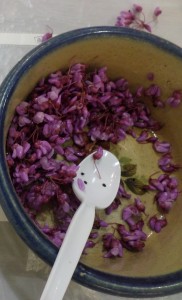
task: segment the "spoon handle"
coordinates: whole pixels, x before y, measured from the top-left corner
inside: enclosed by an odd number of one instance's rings
[[[59,251],[53,267],[50,274],[41,297],[40,300],[62,300],[65,293],[79,260],[87,240],[92,228],[95,216],[95,206],[90,206],[83,201],[76,212],[70,224],[64,240],[62,245]]]

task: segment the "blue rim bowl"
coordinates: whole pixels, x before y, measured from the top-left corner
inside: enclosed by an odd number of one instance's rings
[[[0,88],[0,134],[2,143],[0,145],[0,202],[5,213],[8,219],[19,235],[30,248],[42,259],[50,265],[53,265],[58,251],[58,248],[43,235],[25,212],[20,202],[12,185],[8,171],[5,155],[6,125],[7,111],[10,100],[14,94],[19,83],[22,77],[43,58],[58,49],[66,47],[80,41],[86,41],[90,39],[99,39],[99,37],[128,39],[140,43],[146,43],[167,54],[176,57],[182,61],[182,49],[165,40],[150,34],[131,29],[111,27],[104,26],[102,27],[94,27],[75,30],[55,37],[36,47],[21,59],[10,72],[3,82]],[[148,276],[135,276],[115,275],[105,271],[98,270],[80,262],[77,267],[73,276],[75,281],[89,288],[106,293],[115,295],[131,297],[153,297],[167,295],[182,291],[182,269],[177,271],[155,276],[150,276],[150,271]]]

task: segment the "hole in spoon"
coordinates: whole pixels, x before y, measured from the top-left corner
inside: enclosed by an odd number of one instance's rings
[[[101,185],[104,187],[106,187],[106,184],[104,183]]]

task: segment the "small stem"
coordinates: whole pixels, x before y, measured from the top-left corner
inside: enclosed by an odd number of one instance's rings
[[[96,163],[95,158],[94,160],[94,164],[96,168],[100,179],[101,179],[101,176],[97,166]]]
[[[150,179],[155,175],[161,172],[159,171],[155,171],[157,172],[152,173],[149,178]]]

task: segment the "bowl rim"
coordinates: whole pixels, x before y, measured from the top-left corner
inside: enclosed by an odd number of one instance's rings
[[[81,40],[103,36],[115,36],[123,38],[129,38],[142,41],[147,42],[165,51],[182,59],[182,49],[176,45],[164,39],[148,33],[133,29],[127,28],[121,28],[113,26],[98,26],[92,27],[77,29],[59,35],[37,46],[25,55],[14,67],[8,74],[1,85],[0,90],[0,136],[4,142],[4,126],[6,110],[8,104],[8,100],[14,92],[16,85],[27,70],[35,64],[44,56],[60,47],[64,47],[67,45]],[[96,270],[87,266],[82,263],[79,263],[73,275],[73,280],[89,288],[102,292],[114,295],[129,297],[153,297],[173,294],[182,291],[182,270],[172,273],[159,276],[145,277],[131,277],[115,275]],[[5,159],[5,152],[3,143],[0,144],[0,203],[8,219],[24,242],[40,257],[46,262],[51,265],[53,264],[59,249],[49,241],[47,237],[43,235],[27,214],[20,203],[13,187],[11,183]]]

